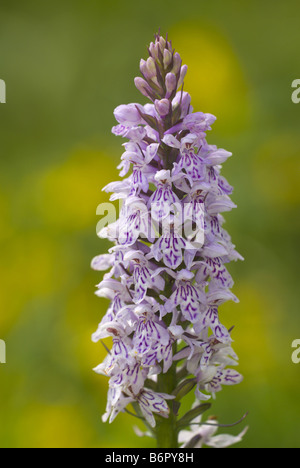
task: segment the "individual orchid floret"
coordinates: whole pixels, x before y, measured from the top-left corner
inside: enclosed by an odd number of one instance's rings
[[[143,107],[139,104],[136,104],[132,103],[134,104],[122,105],[118,106],[114,111],[114,115],[117,121],[127,127],[133,127],[141,124],[142,123],[142,119],[140,114],[138,110],[143,111]]]
[[[183,120],[183,127],[185,130],[189,130],[190,132],[198,135],[198,136],[202,135],[205,131],[211,130],[211,125],[216,121],[216,117],[214,115],[206,113],[207,114],[200,112],[195,112],[197,113],[190,114],[186,116]]]
[[[111,254],[103,254],[94,258],[91,263],[91,268],[97,271],[105,271],[109,269],[109,268],[113,266],[114,256]]]
[[[179,307],[184,318],[193,324],[196,323],[200,323],[204,308],[205,294],[200,286],[193,284],[194,274],[187,270],[182,270],[177,274],[176,289],[166,303],[165,308],[166,312],[172,312],[175,308]]]
[[[196,181],[203,180],[205,176],[205,167],[202,160],[197,153],[198,136],[192,133],[183,138],[180,142],[172,135],[167,135],[163,138],[163,142],[168,146],[175,148],[179,150],[180,157],[179,162],[174,164],[173,176],[179,174],[183,172],[187,174],[191,180],[191,186]]]
[[[238,358],[233,349],[234,323],[229,330],[223,321],[222,304],[228,301],[239,302],[231,290],[234,283],[226,265],[241,258],[224,227],[224,214],[236,207],[230,197],[234,189],[221,174],[223,165],[233,154],[206,141],[216,117],[206,112],[194,112],[189,93],[183,90],[187,67],[168,39],[157,34],[148,49],[148,57],[140,61],[140,75],[133,80],[137,89],[148,102],[119,105],[114,112],[117,123],[111,132],[126,139],[119,167],[121,180],[109,183],[103,190],[110,194],[110,201],[120,201],[119,217],[98,230],[98,236],[114,243],[108,254],[96,256],[91,267],[98,272],[108,271],[97,286],[96,296],[110,300],[110,304],[92,337],[93,341],[102,344],[108,352],[102,363],[95,368],[95,372],[108,378],[107,406],[102,420],[112,422],[121,411],[133,414],[145,423],[149,434],[156,438],[158,448],[189,448],[206,446],[225,447],[242,440],[245,430],[236,437],[215,435],[216,429],[210,419],[204,424],[199,418],[202,413],[209,410],[213,400],[223,387],[239,384],[243,377],[236,370]],[[193,391],[194,404],[186,414],[182,414],[181,399]]]
[[[135,313],[138,317],[135,332],[133,339],[133,344],[135,352],[139,357],[143,366],[149,367],[158,363],[164,358],[165,349],[169,344],[171,340],[170,333],[164,323],[158,319],[157,315],[155,314],[150,306],[144,305],[143,306],[139,306],[135,309]]]
[[[167,217],[174,208],[174,204],[175,205],[180,203],[178,196],[173,192],[172,187],[173,178],[172,177],[169,170],[162,170],[157,172],[155,176],[155,180],[157,189],[151,196],[148,202],[148,205],[151,210],[152,219],[156,221],[161,221]]]
[[[145,299],[148,289],[155,289],[159,291],[164,290],[165,282],[163,278],[159,275],[155,275],[155,271],[151,269],[150,262],[145,258],[144,254],[140,251],[133,251],[127,253],[124,258],[125,262],[130,264],[130,268],[132,269],[132,276],[127,280],[128,286],[133,286],[135,291],[133,299],[136,304],[141,303]]]
[[[174,216],[171,216],[172,219],[170,224],[165,222],[162,229],[162,235],[151,248],[151,254],[148,254],[148,258],[154,257],[157,262],[163,261],[164,265],[169,268],[176,270],[183,262],[183,255],[185,251],[187,252],[189,248],[194,249],[190,242],[182,237],[182,228],[181,224],[176,226],[176,220]]]
[[[215,397],[215,393],[222,391],[222,385],[230,386],[238,384],[242,382],[242,376],[236,371],[232,369],[223,369],[222,367],[218,368],[214,366],[210,366],[203,369],[199,368],[196,376],[197,382],[197,392],[199,400],[203,399],[206,400],[207,398],[207,394],[211,394]],[[200,389],[208,393],[206,394],[200,393]]]
[[[155,413],[165,418],[168,418],[170,411],[170,409],[166,401],[167,400],[171,400],[176,397],[166,394],[160,393],[156,393],[146,388],[145,388],[143,392],[139,395],[137,400],[139,404],[141,410],[146,420],[150,425],[151,427],[155,427],[156,423],[154,416]]]
[[[122,170],[119,176],[125,176],[128,172],[132,163],[133,167],[133,171],[130,179],[132,189],[131,194],[139,194],[141,190],[147,194],[149,187],[150,180],[154,181],[154,177],[156,173],[155,167],[150,164],[155,157],[160,144],[154,143],[147,146],[143,152],[141,146],[136,143],[128,143],[124,145],[126,149],[122,156],[122,162],[118,168]]]
[[[151,233],[150,214],[148,210],[147,206],[143,199],[136,197],[129,197],[127,201],[123,205],[121,213],[118,237],[118,241],[120,245],[130,247],[141,237],[146,239],[151,240]]]
[[[218,421],[214,418],[210,418],[203,424],[201,415],[191,421],[189,430],[181,430],[179,434],[179,442],[181,448],[188,448],[192,447],[197,448],[201,448],[205,446],[212,448],[227,448],[240,442],[241,442],[248,429],[247,427],[239,434],[236,436],[225,434],[216,435],[218,428]]]

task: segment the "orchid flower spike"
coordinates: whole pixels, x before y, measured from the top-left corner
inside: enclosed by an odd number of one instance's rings
[[[231,291],[233,280],[226,267],[229,262],[242,258],[236,251],[229,235],[223,228],[224,219],[222,214],[237,206],[229,199],[233,189],[221,174],[222,165],[232,154],[207,142],[207,135],[216,119],[211,113],[193,112],[190,95],[182,88],[187,69],[178,53],[173,50],[171,42],[158,34],[148,48],[149,58],[140,62],[141,77],[135,78],[135,86],[148,101],[144,104],[136,103],[120,105],[113,111],[118,124],[111,130],[114,134],[126,139],[120,166],[122,180],[108,185],[105,190],[113,193],[110,200],[121,200],[123,204],[118,220],[101,231],[100,236],[114,243],[108,254],[97,256],[91,264],[97,272],[110,269],[98,286],[96,295],[110,299],[111,304],[93,336],[93,341],[97,342],[108,339],[111,347],[105,360],[94,371],[109,378],[108,402],[103,420],[112,422],[120,412],[129,411],[144,421],[148,433],[156,438],[158,447],[200,447],[204,444],[213,447],[224,447],[240,441],[245,432],[236,437],[215,435],[216,429],[208,425],[194,426],[195,421],[201,422],[200,415],[211,407],[210,401],[226,386],[239,384],[243,378],[235,368],[238,358],[232,348],[232,332],[224,326],[219,306],[229,300],[237,302],[237,298]],[[188,413],[180,414],[180,401],[188,392],[194,392],[195,403]]]

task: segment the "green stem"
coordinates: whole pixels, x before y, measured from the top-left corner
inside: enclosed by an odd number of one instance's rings
[[[178,448],[178,431],[176,426],[177,420],[176,414],[174,413],[173,406],[173,400],[169,400],[170,413],[168,418],[157,417],[157,422],[156,430],[157,448]],[[174,363],[167,373],[158,375],[157,390],[159,392],[170,394],[173,392],[176,387],[177,382],[176,375],[176,364]]]

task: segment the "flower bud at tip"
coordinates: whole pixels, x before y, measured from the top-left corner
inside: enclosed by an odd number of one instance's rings
[[[169,50],[165,49],[164,52],[164,68],[166,69],[171,64],[172,60],[172,54]]]
[[[152,95],[153,95],[152,91],[150,87],[144,79],[140,77],[136,77],[134,80],[135,85],[138,90],[146,97],[152,100]]]
[[[147,69],[148,71],[148,75],[150,79],[156,77],[156,68],[154,60],[152,57],[149,57],[146,62]]]
[[[168,99],[175,90],[177,86],[177,81],[176,76],[172,73],[169,73],[166,75],[165,82],[167,92],[166,97]]]
[[[155,108],[158,113],[161,117],[165,117],[169,113],[170,109],[170,101],[167,99],[166,99],[159,100],[155,100]]]
[[[176,76],[179,72],[181,67],[182,61],[180,56],[179,53],[176,52],[174,55],[173,60],[173,66],[172,71]]]
[[[187,73],[188,68],[187,65],[183,65],[181,68],[179,81],[178,82],[177,88],[180,88],[182,85],[184,81],[184,79]]]

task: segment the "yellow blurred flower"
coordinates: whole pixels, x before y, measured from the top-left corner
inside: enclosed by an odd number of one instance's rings
[[[170,36],[180,52],[183,62],[188,65],[188,71],[184,84],[184,89],[191,94],[194,111],[210,112],[218,117],[218,130],[230,134],[240,130],[247,121],[250,113],[250,103],[248,95],[248,85],[241,64],[228,39],[217,27],[191,22],[185,22],[176,25],[174,29],[170,29]]]
[[[108,201],[107,194],[101,191],[104,186],[110,181],[118,178],[118,174],[116,168],[116,161],[109,153],[86,149],[76,151],[62,164],[49,170],[38,182],[40,197],[40,215],[53,227],[66,230],[76,230],[83,229],[94,224],[96,229],[96,207],[102,202]]]
[[[299,178],[300,170],[300,141],[298,137],[292,134],[283,133],[274,137],[270,140],[260,147],[253,161],[255,167],[253,171],[255,183],[255,185],[268,203],[276,206],[279,204],[293,207],[300,202]]]

